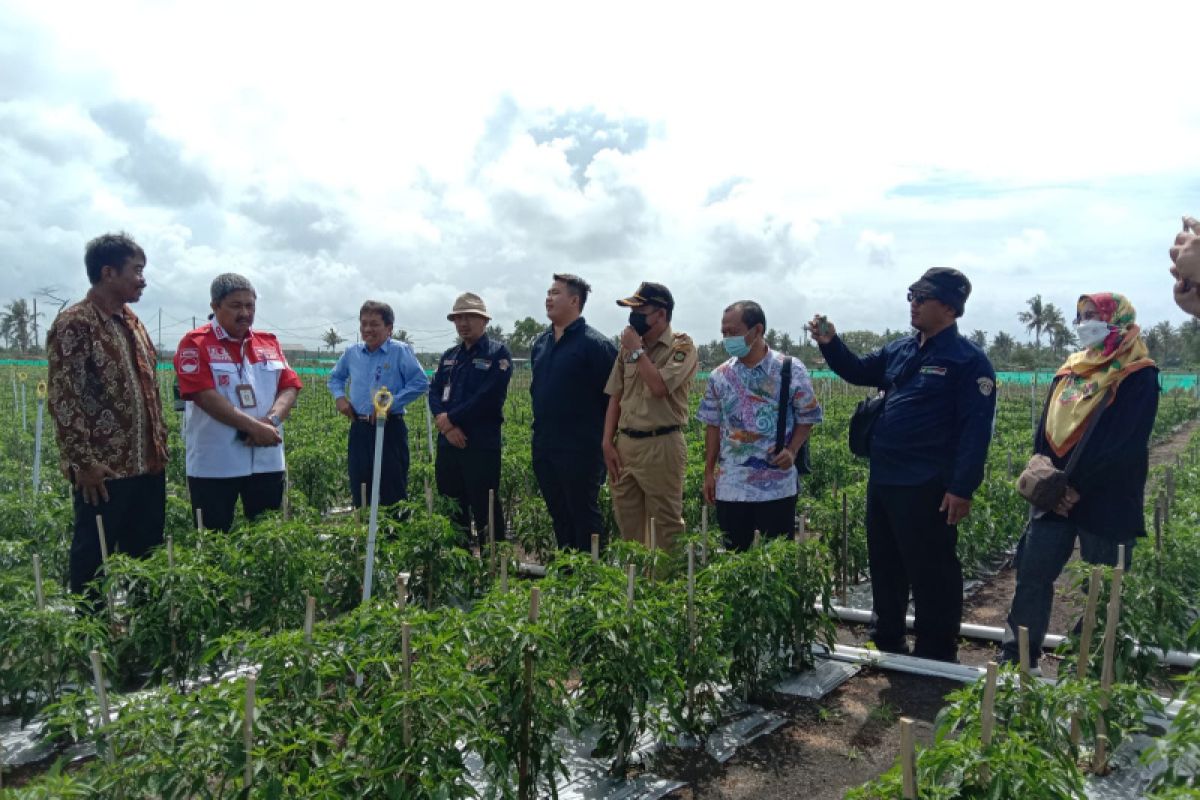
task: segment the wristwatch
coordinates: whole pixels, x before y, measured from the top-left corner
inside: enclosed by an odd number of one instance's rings
[[[274,414],[269,414],[268,419],[274,427],[278,428],[281,426],[282,422],[278,415]]]
[[[638,361],[644,354],[644,348],[640,348],[636,350],[630,352],[628,361],[631,363]]]

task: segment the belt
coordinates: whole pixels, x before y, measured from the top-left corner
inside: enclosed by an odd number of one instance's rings
[[[648,431],[643,431],[628,429],[620,429],[620,433],[631,438],[637,439],[648,438],[669,434],[680,430],[681,425],[674,425],[662,427]]]

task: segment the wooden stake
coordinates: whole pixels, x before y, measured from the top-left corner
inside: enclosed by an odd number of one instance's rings
[[[1098,601],[1102,570],[1101,566],[1093,566],[1089,583],[1087,599],[1082,625],[1079,649],[1077,657],[1077,675],[1081,678],[1085,678],[1089,670],[1091,643],[1094,634]],[[1081,737],[1081,730],[1078,715],[1072,715],[1071,726],[1071,741],[1073,746],[1078,747]]]
[[[369,512],[368,491],[368,484],[364,482],[360,484],[360,505],[358,511],[359,519],[361,523],[363,515]]]
[[[1112,686],[1114,667],[1113,660],[1120,613],[1121,588],[1123,582],[1125,546],[1119,544],[1117,566],[1113,569],[1103,648],[1103,657],[1100,704],[1102,712],[1107,710],[1109,698],[1108,694]],[[1108,740],[1103,712],[1096,723],[1097,738],[1094,751],[1093,770],[1096,774],[1107,774],[1107,748]]]
[[[687,548],[687,614],[689,634],[689,648],[694,650],[695,640],[695,552],[693,543],[688,543]]]
[[[304,640],[306,644],[312,644],[313,632],[315,617],[315,597],[310,594],[306,596],[306,602],[304,626]]]
[[[35,554],[32,558],[35,586],[36,606],[39,611],[45,610],[46,605],[45,600],[42,573],[40,556]]]
[[[434,507],[433,492],[432,488],[427,479],[426,480],[424,488],[425,492],[425,497],[428,515],[432,515]]]
[[[195,509],[196,527],[199,532],[204,532],[205,528],[203,518],[203,510],[199,507]]]
[[[410,623],[404,622],[402,626],[402,664],[403,686],[407,696],[411,692],[411,653],[410,638],[411,634]],[[409,707],[411,698],[406,696],[403,717],[403,740],[406,748],[410,748],[412,744],[412,734]]]
[[[593,563],[597,563],[599,559],[600,539],[600,535],[593,533],[591,536],[591,556]]]
[[[807,518],[806,514],[802,513],[798,516],[797,523],[798,521],[796,539],[798,544],[807,540],[808,534],[806,529],[807,523]]]
[[[256,676],[252,674],[247,679],[246,688],[244,722],[243,729],[244,738],[245,760],[243,786],[248,791],[253,782],[254,768],[253,753],[254,739],[253,724],[254,726],[255,708]]]
[[[97,695],[101,722],[103,726],[111,725],[111,718],[102,664],[99,652],[93,649],[90,653],[90,658],[93,671],[93,676]],[[106,744],[104,750],[105,759],[112,763],[116,760],[112,748]]]
[[[173,535],[168,535],[166,542],[167,557],[169,570],[173,572],[175,568],[175,559]]]
[[[841,605],[845,607],[848,603],[849,566],[848,559],[848,503],[847,496],[843,491],[842,498],[841,558],[840,581],[840,597]]]
[[[900,755],[902,768],[903,784],[903,797],[907,800],[915,800],[917,793],[915,773],[915,747],[913,727],[913,720],[903,717],[899,721],[900,731],[901,751]]]
[[[99,542],[100,546],[102,566],[106,566],[109,554],[107,544],[105,528],[103,519],[101,515],[96,515],[96,520]]]
[[[407,586],[406,581],[403,575],[398,573],[396,579],[396,584],[399,610],[403,611],[405,610],[407,601]]]
[[[1025,626],[1018,626],[1018,643],[1021,683],[1022,689],[1026,688],[1031,677],[1030,672],[1030,658],[1028,634],[1028,628]]]
[[[635,590],[636,568],[632,563],[627,565],[627,604],[628,608],[632,609],[634,602]]]
[[[496,562],[495,514],[495,489],[489,489],[488,528],[489,568],[489,573],[494,579],[497,567]]]
[[[508,592],[508,558],[506,556],[500,559],[500,586],[502,592]]]
[[[996,662],[988,662],[981,711],[981,741],[982,747],[985,751],[992,742],[995,719],[994,710],[998,671],[998,666]],[[986,787],[990,782],[990,769],[986,760],[981,764],[980,771],[981,781]]]
[[[649,548],[651,552],[652,560],[654,552],[657,547],[657,542],[656,521],[654,517],[650,517],[649,522]]]

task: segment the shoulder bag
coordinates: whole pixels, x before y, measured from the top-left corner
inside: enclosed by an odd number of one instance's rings
[[[1048,456],[1041,454],[1033,454],[1017,481],[1017,489],[1021,496],[1035,508],[1043,512],[1053,512],[1065,494],[1069,484],[1069,479],[1079,459],[1107,404],[1109,390],[1106,390],[1098,406],[1079,441],[1075,446],[1064,469],[1059,470]],[[1053,393],[1053,387],[1047,398],[1043,413],[1043,426]]]

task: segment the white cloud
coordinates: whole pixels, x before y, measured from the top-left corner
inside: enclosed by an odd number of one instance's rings
[[[501,324],[539,313],[551,271],[579,271],[596,286],[588,319],[614,332],[624,317],[611,301],[649,277],[666,281],[678,297],[677,325],[711,339],[721,308],[739,296],[762,300],[774,325],[793,332],[818,307],[849,327],[903,326],[903,289],[930,265],[957,265],[973,278],[970,327],[1016,332],[1015,311],[1036,290],[1063,306],[1084,286],[1121,289],[1135,299],[1142,319],[1181,318],[1170,300],[1164,250],[1200,174],[1200,113],[1179,98],[1180,76],[1193,72],[1188,49],[1162,44],[1186,6],[1149,5],[1122,15],[1097,14],[1083,3],[1019,4],[999,13],[958,3],[791,6],[751,2],[736,9],[688,6],[687,36],[679,36],[679,7],[618,2],[601,13],[551,2],[454,6],[366,3],[347,11],[274,2],[60,4],[26,1],[0,9],[0,261],[13,297],[53,282],[77,297],[86,289],[80,255],[86,239],[108,228],[127,228],[148,247],[152,280],[140,312],[186,321],[206,311],[207,281],[220,270],[243,270],[263,284],[263,317],[313,344],[323,328],[351,319],[366,296],[388,298],[418,342],[441,347],[449,338],[444,310],[463,289],[483,292]]]

